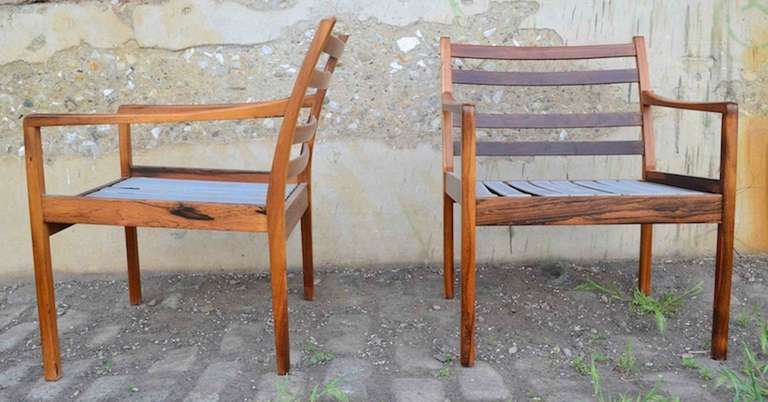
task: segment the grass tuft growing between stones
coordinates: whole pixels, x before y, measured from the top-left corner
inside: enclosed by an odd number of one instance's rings
[[[742,357],[744,361],[742,369],[738,371],[728,368],[721,369],[718,381],[718,386],[724,385],[734,393],[733,401],[742,402],[752,401],[761,402],[768,400],[768,321],[761,325],[759,337],[760,352],[755,352],[745,343],[742,344]]]

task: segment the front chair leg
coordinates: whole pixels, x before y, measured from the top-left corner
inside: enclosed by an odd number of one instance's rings
[[[475,327],[475,318],[476,258],[476,231],[474,215],[475,211],[474,204],[470,205],[462,204],[462,250],[460,271],[461,291],[461,320],[460,335],[461,339],[460,350],[460,359],[463,366],[470,367],[474,365],[476,350]]]
[[[286,239],[283,231],[277,231],[277,233],[268,233],[270,261],[272,296],[272,304],[274,329],[277,375],[284,375],[288,373],[290,365],[289,330],[288,326],[287,285],[286,258]]]
[[[54,381],[60,378],[61,374],[60,368],[61,363],[57,325],[57,319],[51,258],[50,241],[50,227],[41,220],[31,218],[32,222],[31,226],[33,251],[34,271],[42,351],[44,378],[49,381]]]
[[[717,248],[715,263],[716,265],[714,291],[713,318],[711,345],[711,357],[716,360],[724,360],[727,358],[729,323],[729,313],[731,294],[734,231],[732,218],[727,223],[725,218],[723,223],[718,225]]]
[[[127,261],[127,269],[129,296],[129,300],[130,304],[135,305],[141,304],[142,295],[141,294],[141,283],[139,259],[138,247],[137,228],[128,226],[124,227],[125,233],[125,238]]]

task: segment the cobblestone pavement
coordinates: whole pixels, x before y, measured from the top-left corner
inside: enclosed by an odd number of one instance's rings
[[[607,394],[632,396],[658,386],[659,391],[689,400],[717,401],[728,398],[728,390],[715,387],[715,380],[681,365],[681,356],[690,355],[716,378],[719,367],[741,365],[740,342],[755,346],[758,320],[767,318],[768,290],[764,258],[741,257],[735,272],[733,312],[731,354],[727,364],[707,359],[712,285],[712,260],[658,261],[654,270],[655,292],[680,291],[699,280],[704,282],[704,293],[687,301],[681,312],[670,319],[666,333],[658,332],[652,318],[630,312],[628,304],[573,289],[587,278],[616,285],[626,293],[633,288],[636,262],[489,266],[478,269],[478,362],[474,368],[461,368],[457,363],[459,300],[443,300],[441,276],[431,267],[362,271],[325,271],[318,274],[316,301],[308,302],[300,298],[301,278],[297,272],[289,277],[292,373],[286,377],[275,377],[268,275],[258,274],[143,274],[144,304],[130,307],[123,276],[73,276],[56,283],[64,376],[57,382],[44,382],[42,375],[33,286],[30,280],[2,280],[0,288],[0,401],[40,400],[201,401],[259,400],[310,400],[314,391],[319,400],[333,400],[344,395],[351,400],[400,401],[518,400],[575,401],[593,399],[593,385],[581,366],[592,356],[602,356],[598,364]],[[618,358],[630,343],[637,363],[631,370],[618,370]]]

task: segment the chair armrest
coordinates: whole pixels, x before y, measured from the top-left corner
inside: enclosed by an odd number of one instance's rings
[[[725,114],[738,112],[738,107],[736,103],[730,102],[689,102],[666,98],[657,95],[651,91],[643,91],[641,94],[641,103],[645,106],[655,106],[697,111]]]
[[[194,121],[239,120],[258,118],[283,117],[289,99],[280,100],[230,105],[180,105],[158,106],[127,105],[120,108],[118,113],[106,114],[29,114],[24,119],[24,127],[76,126],[87,125],[170,123]],[[306,106],[314,104],[314,97],[305,101]]]
[[[442,111],[447,112],[461,114],[462,112],[462,108],[466,103],[460,102],[454,99],[453,95],[448,92],[442,93]]]

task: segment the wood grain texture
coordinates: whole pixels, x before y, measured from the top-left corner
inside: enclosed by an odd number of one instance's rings
[[[644,147],[642,170],[642,176],[645,180],[647,171],[654,170],[656,165],[654,128],[653,115],[650,106],[644,105],[640,101],[640,111],[643,123],[641,130]],[[638,88],[641,93],[651,88],[647,55],[645,41],[642,36],[637,36],[633,38],[633,42],[636,52],[636,57],[635,59],[639,76]]]
[[[574,128],[626,127],[637,126],[642,126],[641,114],[631,112],[621,113],[611,113],[575,114],[477,114],[476,128],[511,129]],[[454,116],[454,127],[461,127],[461,120]]]
[[[735,221],[738,126],[738,108],[733,104],[729,104],[723,117],[721,130],[722,134],[721,143],[720,175],[723,195],[722,208],[722,222],[718,227],[714,292],[712,337],[711,342],[711,355],[713,359],[722,360],[727,358],[729,325],[729,316],[731,296],[733,258],[734,229]]]
[[[475,70],[465,70],[453,69],[452,74],[452,80],[454,84],[477,85],[508,86],[561,86],[613,84],[637,82],[639,78],[637,69],[621,69],[586,71],[548,72],[506,72]]]
[[[598,196],[500,197],[481,200],[477,201],[477,225],[592,225],[615,224],[668,223],[718,223],[721,219],[721,196],[717,194],[710,195],[684,196]]]
[[[229,182],[262,183],[269,183],[270,171],[257,171],[230,169],[212,169],[158,166],[150,166],[134,165],[131,170],[133,177],[144,177],[193,180],[203,180]]]
[[[135,305],[141,304],[142,295],[139,257],[137,228],[134,226],[125,226],[124,229],[126,250],[129,299],[130,304]]]
[[[477,156],[555,156],[578,155],[643,155],[643,141],[578,141],[556,142],[549,141],[533,142],[504,142],[482,141],[477,143]],[[460,143],[454,142],[454,155],[460,155]]]
[[[451,44],[452,57],[459,58],[522,60],[562,60],[631,57],[635,57],[635,49],[632,43],[624,44],[597,45],[575,46],[532,47],[512,46],[497,46],[462,44]]]
[[[45,183],[43,167],[43,153],[40,129],[36,127],[24,127],[25,160],[27,181],[34,272],[43,366],[44,378],[49,381],[56,381],[61,375],[61,363],[57,325],[56,304],[54,290],[54,280],[52,268],[50,242],[50,225],[45,222],[44,214],[43,199],[45,192]]]
[[[647,295],[651,294],[652,255],[653,224],[642,224],[641,227],[640,246],[639,259],[638,284],[638,289],[642,292]]]
[[[714,193],[721,193],[721,185],[719,180],[714,179],[690,176],[654,171],[646,171],[645,176],[646,180],[652,182],[693,190]]]
[[[462,177],[461,186],[461,216],[462,220],[461,261],[461,290],[460,361],[463,366],[470,367],[474,365],[476,353],[475,328],[476,276],[476,221],[478,216],[476,206],[476,154],[475,144],[476,140],[475,115],[475,107],[467,105],[463,109],[461,168]]]

